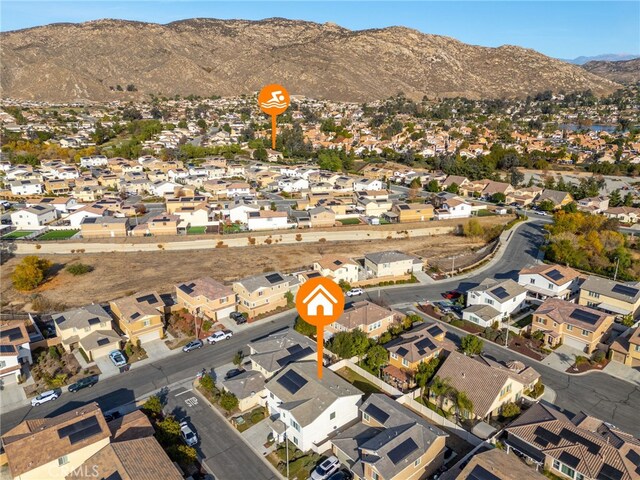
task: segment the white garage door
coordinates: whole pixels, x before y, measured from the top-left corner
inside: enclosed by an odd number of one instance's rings
[[[564,344],[572,348],[575,348],[584,352],[587,345],[585,342],[582,342],[569,336],[565,335],[564,338]]]
[[[142,345],[146,344],[144,343],[152,341],[157,340],[160,338],[160,331],[155,331],[140,336],[139,338]]]

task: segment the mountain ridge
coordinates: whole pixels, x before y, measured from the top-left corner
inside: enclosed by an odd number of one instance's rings
[[[58,101],[148,98],[148,94],[222,96],[252,93],[268,83],[282,83],[294,94],[333,100],[364,101],[386,98],[401,90],[411,98],[465,96],[471,98],[523,97],[545,90],[592,90],[598,94],[610,93],[620,86],[580,68],[543,55],[531,49],[508,45],[493,48],[466,44],[450,37],[428,34],[406,27],[391,27],[362,30],[350,30],[335,24],[276,18],[261,20],[229,20],[193,18],[161,24],[128,20],[104,19],[81,23],[61,23],[0,33],[3,46],[1,54],[1,85],[4,97]],[[132,84],[138,92],[120,92],[115,88]]]

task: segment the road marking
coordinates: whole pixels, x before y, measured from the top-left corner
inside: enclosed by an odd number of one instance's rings
[[[194,389],[189,389],[187,390],[186,390],[175,395],[177,397],[184,394],[191,392]]]
[[[198,401],[196,397],[191,397],[187,399],[186,398],[185,402],[187,406],[192,407],[198,404]]]

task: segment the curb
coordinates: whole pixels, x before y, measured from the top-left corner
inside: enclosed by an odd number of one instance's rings
[[[253,447],[234,427],[229,424],[228,419],[223,416],[222,413],[196,388],[195,381],[191,383],[194,393],[204,401],[214,412],[214,414],[218,416],[224,420],[234,432],[256,456],[260,458],[265,465],[273,472],[276,477],[282,480],[285,480],[285,477],[259,452],[255,449]]]

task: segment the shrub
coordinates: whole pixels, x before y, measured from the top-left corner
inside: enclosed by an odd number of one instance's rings
[[[93,267],[89,265],[80,263],[75,263],[77,264],[71,264],[66,267],[66,271],[75,276],[82,275],[90,272],[93,271]]]
[[[592,358],[592,360],[597,363],[602,363],[605,359],[606,357],[605,352],[604,352],[601,350],[597,350],[593,353]]]
[[[228,412],[230,412],[238,407],[239,403],[238,399],[235,395],[229,392],[224,392],[221,396],[220,400],[220,404],[222,408],[223,408]]]
[[[502,416],[505,418],[511,418],[516,416],[520,414],[521,410],[519,406],[515,403],[514,402],[510,402],[503,405],[502,410]]]
[[[212,328],[213,324],[214,323],[209,320],[205,320],[202,324],[202,330],[207,332]]]
[[[296,234],[295,240],[298,241],[302,241],[302,235],[300,234]]]
[[[56,346],[50,346],[48,350],[49,356],[55,360],[59,360],[61,357],[59,352]]]
[[[12,280],[15,288],[19,290],[32,290],[39,286],[44,280],[48,271],[52,265],[48,260],[42,259],[36,256],[25,256],[21,263],[17,265],[12,275]]]
[[[200,380],[200,386],[206,391],[210,393],[215,393],[216,385],[215,387],[215,382],[212,376],[208,374],[205,374]]]
[[[302,334],[309,337],[316,334],[316,327],[308,323],[303,319],[299,316],[295,319],[294,330]]]
[[[159,396],[155,395],[148,398],[141,408],[142,411],[149,416],[154,417],[158,417],[162,412],[163,405]]]

